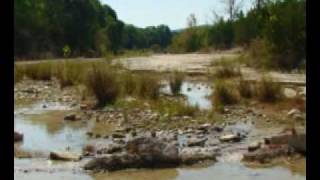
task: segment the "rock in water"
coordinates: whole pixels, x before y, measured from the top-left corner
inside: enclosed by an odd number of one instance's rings
[[[79,161],[81,158],[81,156],[73,153],[67,152],[50,152],[50,155],[49,156],[51,160],[55,160],[68,161]]]
[[[23,141],[23,134],[16,132],[14,132],[14,142],[19,142]]]
[[[198,162],[201,161],[209,160],[216,161],[216,149],[214,148],[204,148],[195,147],[191,148],[185,148],[180,151],[179,155],[182,163],[185,164],[193,164]]]
[[[72,114],[68,114],[68,115],[64,117],[64,120],[74,121],[79,120],[81,120],[81,117],[74,113],[70,113]]]
[[[228,135],[224,135],[220,136],[219,140],[222,142],[239,142],[241,138],[240,137],[239,135],[233,134],[226,134]]]
[[[191,138],[187,140],[187,146],[190,147],[195,146],[199,146],[203,147],[205,143],[207,140],[207,138],[201,138],[203,139],[195,138]]]
[[[176,141],[169,143],[163,139],[154,138],[146,137],[141,137],[130,140],[125,146],[123,152],[119,153],[103,155],[104,156],[97,157],[88,162],[84,167],[84,169],[89,170],[119,170],[129,168],[146,168],[169,167],[176,167],[181,164],[192,164],[200,161],[207,160],[215,160],[216,154],[214,149],[206,148],[193,148],[185,149],[179,152],[178,145]]]
[[[251,152],[255,151],[261,147],[261,142],[255,142],[251,144],[248,146],[248,151]]]

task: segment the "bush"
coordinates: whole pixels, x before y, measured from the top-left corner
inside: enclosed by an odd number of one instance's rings
[[[149,74],[140,74],[139,76],[138,74],[136,81],[137,84],[136,89],[136,93],[139,97],[152,99],[156,99],[159,97],[160,93],[160,80],[157,76],[153,76]]]
[[[169,83],[172,94],[177,95],[180,93],[182,84],[184,79],[184,74],[180,72],[174,72],[171,76],[169,80]]]
[[[135,95],[135,92],[136,94],[138,84],[137,83],[137,76],[131,73],[131,72],[126,71],[118,75],[121,77],[119,77],[122,90],[121,91],[123,96],[128,95]]]
[[[230,105],[238,103],[239,100],[237,96],[235,90],[234,92],[234,87],[227,83],[222,81],[217,81],[214,86],[213,98],[214,104],[216,104],[218,106],[222,105],[222,106],[226,105]]]
[[[60,86],[61,88],[75,85],[83,81],[83,77],[85,76],[86,72],[84,64],[83,64],[80,62],[66,61],[62,63],[57,65],[56,68],[57,66],[55,73],[56,78],[59,80]]]
[[[240,78],[240,80],[237,86],[237,88],[241,97],[248,98],[250,98],[254,96],[254,91],[252,85],[247,81],[246,81],[242,78]]]
[[[116,73],[108,67],[107,66],[103,66],[100,64],[93,64],[91,69],[88,72],[87,79],[85,84],[89,91],[94,94],[97,100],[97,105],[98,107],[102,107],[108,104],[113,103],[115,102],[119,94],[120,90],[116,77],[117,77]]]
[[[262,81],[258,82],[256,88],[257,92],[257,96],[260,101],[265,102],[274,102],[282,98],[283,96],[283,92],[280,85],[272,81],[272,79],[264,76],[261,80]]]

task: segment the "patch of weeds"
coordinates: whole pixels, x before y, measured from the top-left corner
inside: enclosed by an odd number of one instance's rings
[[[138,86],[137,80],[137,76],[128,71],[125,71],[120,74],[119,75],[119,79],[121,86],[121,91],[123,96],[130,95],[128,96],[133,96],[137,90]]]
[[[233,59],[229,60],[229,59],[222,58],[221,60],[213,62],[210,64],[216,66],[216,69],[214,73],[214,77],[219,78],[230,78],[234,77],[241,76],[241,73],[240,66],[236,64],[236,63]]]
[[[256,93],[258,100],[259,100],[263,102],[275,102],[283,98],[283,92],[281,87],[280,84],[276,83],[269,77],[263,76],[261,80],[258,83],[257,81],[256,89],[257,93]]]
[[[138,76],[137,74],[136,81],[137,84],[136,89],[136,95],[141,98],[152,99],[158,99],[158,98],[160,94],[160,88],[161,86],[159,77],[155,75],[145,74],[139,74]]]
[[[182,84],[184,79],[184,75],[185,76],[182,72],[177,72],[177,71],[173,73],[172,73],[169,79],[169,83],[171,91],[173,95],[178,95],[180,93]]]
[[[241,77],[237,86],[237,88],[241,97],[248,98],[252,98],[254,95],[254,91],[252,85],[249,81],[246,81]]]
[[[229,83],[222,81],[216,81],[214,86],[213,99],[214,103],[213,103],[215,107],[219,109],[222,108],[223,108],[224,105],[230,105],[235,104],[239,102],[239,100],[235,91],[235,88]]]
[[[59,80],[60,86],[62,88],[79,84],[81,82],[83,82],[83,78],[86,74],[86,70],[85,65],[80,62],[68,61],[66,61],[62,63],[58,63],[55,73],[56,78]]]
[[[179,101],[172,101],[160,99],[152,105],[154,109],[162,114],[166,114],[169,116],[194,116],[199,112],[199,108],[196,106],[187,105],[186,103]]]
[[[52,74],[54,67],[55,64],[52,62],[42,62],[38,63],[34,63],[21,65],[23,68],[24,74],[29,78],[35,80],[42,80],[47,81],[51,80],[53,73]]]
[[[103,66],[100,64],[92,64],[92,68],[88,71],[87,78],[85,84],[89,91],[96,97],[97,101],[97,105],[98,107],[102,107],[108,104],[114,103],[120,93],[120,90],[119,85],[117,81],[117,75],[112,69],[107,67],[108,66]]]

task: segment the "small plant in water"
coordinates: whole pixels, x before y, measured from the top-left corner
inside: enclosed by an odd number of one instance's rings
[[[213,95],[213,99],[214,103],[217,107],[219,106],[230,105],[238,103],[239,100],[234,90],[234,87],[225,82],[219,81],[217,81],[214,86],[215,87]]]
[[[180,93],[182,84],[184,79],[184,74],[181,72],[174,72],[171,76],[169,80],[169,83],[171,91],[173,95],[178,95]]]

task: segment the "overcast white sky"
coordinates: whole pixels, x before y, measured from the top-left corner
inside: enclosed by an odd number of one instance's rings
[[[220,15],[224,15],[224,8],[222,0],[100,0],[103,4],[107,4],[111,6],[117,13],[119,19],[129,24],[133,24],[139,27],[143,27],[155,25],[164,24],[168,25],[172,29],[180,29],[186,27],[186,20],[188,16],[193,12],[196,16],[199,24],[203,24],[210,23],[213,17],[211,11],[214,10]],[[252,0],[243,0],[243,7],[244,11],[250,9]]]

